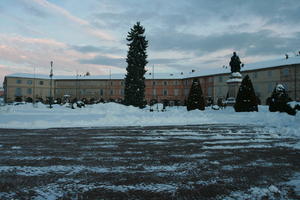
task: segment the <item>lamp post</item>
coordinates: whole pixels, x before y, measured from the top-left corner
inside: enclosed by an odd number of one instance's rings
[[[51,61],[50,64],[51,68],[49,78],[50,76],[50,92],[49,105],[50,110],[52,107],[52,84],[53,70],[53,61]]]

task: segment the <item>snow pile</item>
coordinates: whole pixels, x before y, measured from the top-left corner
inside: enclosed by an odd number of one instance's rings
[[[236,200],[255,199],[284,199],[286,198],[286,194],[282,194],[282,193],[276,186],[272,185],[267,188],[263,188],[255,187],[250,188],[247,192],[232,192],[229,197],[223,198],[222,199],[232,200]]]
[[[34,107],[30,104],[16,105],[8,105],[0,107],[0,128],[34,129],[43,128],[66,127],[93,127],[116,126],[149,126],[174,125],[216,124],[220,123],[241,124],[250,124],[266,126],[290,135],[299,136],[298,131],[300,128],[300,117],[298,113],[296,116],[291,116],[285,113],[273,112],[269,112],[267,106],[259,106],[259,112],[246,112],[236,113],[232,107],[228,107],[222,110],[215,110],[207,107],[205,111],[194,110],[190,112],[186,111],[186,107],[167,107],[166,112],[157,112],[154,106],[154,112],[150,112],[150,108],[140,109],[130,106],[126,106],[114,103],[108,103],[104,104],[100,104],[88,105],[84,108],[70,109],[68,106],[54,105],[53,109],[49,109],[47,105],[39,104]]]

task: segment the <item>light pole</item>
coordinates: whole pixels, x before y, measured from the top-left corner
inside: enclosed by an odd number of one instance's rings
[[[51,61],[50,64],[51,68],[49,78],[50,76],[50,92],[49,105],[50,110],[52,107],[52,84],[53,70],[53,61]]]

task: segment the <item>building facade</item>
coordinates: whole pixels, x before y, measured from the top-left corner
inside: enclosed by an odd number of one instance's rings
[[[109,77],[105,76],[82,76],[78,77],[64,76],[53,77],[52,87],[51,86],[51,81],[48,76],[25,74],[13,74],[5,77],[3,85],[4,89],[4,98],[7,103],[14,102],[17,98],[25,101],[29,99],[46,101],[50,94],[50,87],[52,88],[52,94],[55,99],[63,99],[66,97],[73,99],[101,100],[106,101],[121,101],[124,97],[124,75],[113,75]],[[193,71],[192,73],[184,74],[156,74],[155,77],[150,73],[145,74],[145,97],[148,103],[153,102],[162,102],[167,101],[172,105],[184,105],[189,93],[193,78],[198,78],[201,85],[203,93],[208,102],[212,102],[216,103],[218,99],[226,99],[228,88],[226,81],[229,79],[230,73],[219,73],[211,74]],[[252,81],[256,94],[261,101],[261,104],[266,104],[266,100],[271,94],[276,84],[283,84],[287,90],[290,97],[294,100],[300,100],[300,56],[292,60],[282,60],[278,63],[270,63],[266,66],[257,64],[249,65],[241,72],[242,76],[248,75]]]

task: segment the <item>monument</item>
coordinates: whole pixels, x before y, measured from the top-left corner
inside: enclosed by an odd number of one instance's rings
[[[241,83],[242,81],[242,76],[240,73],[241,67],[243,67],[243,65],[241,61],[240,60],[239,56],[237,56],[236,52],[233,52],[233,56],[232,56],[230,61],[229,64],[231,68],[231,74],[229,80],[226,81],[228,86],[228,91],[226,100],[228,101],[227,105],[231,106],[235,104],[235,100]]]

